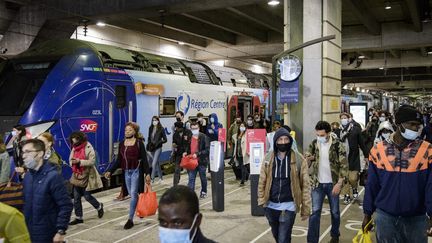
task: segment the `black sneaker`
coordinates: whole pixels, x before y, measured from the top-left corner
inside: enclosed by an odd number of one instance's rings
[[[125,231],[126,230],[132,228],[134,225],[133,221],[129,219],[128,220],[124,226]]]
[[[330,239],[329,243],[339,243],[339,237],[331,237],[331,241]]]
[[[357,189],[353,189],[353,198],[354,200],[358,198],[359,194],[358,195],[358,190]]]
[[[351,199],[349,195],[345,195],[344,198],[344,203],[347,205],[351,203]]]
[[[69,223],[69,225],[74,225],[81,224],[84,222],[82,221],[84,220],[75,218],[74,220]]]
[[[97,210],[98,214],[98,218],[102,218],[104,214],[103,203],[100,203],[100,208],[101,209]]]
[[[203,192],[201,192],[200,197],[201,199],[205,199],[207,197],[207,193]]]

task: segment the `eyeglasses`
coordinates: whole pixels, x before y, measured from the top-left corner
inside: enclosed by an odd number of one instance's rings
[[[21,154],[27,154],[31,152],[38,152],[42,150],[26,150],[21,152],[23,153]]]

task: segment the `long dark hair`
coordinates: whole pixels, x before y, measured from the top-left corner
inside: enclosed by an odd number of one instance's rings
[[[157,130],[162,130],[163,128],[160,122],[160,120],[159,116],[153,116],[152,119],[152,124],[153,122],[153,120],[157,120],[158,121]],[[153,127],[153,123],[152,125],[151,123],[150,127]]]
[[[241,125],[245,125],[244,126],[247,130],[247,126],[246,123],[242,121],[239,125],[238,123],[237,134],[237,139],[239,137],[242,132],[240,130]],[[246,131],[245,129],[245,131],[244,134]]]
[[[73,144],[72,138],[73,140],[73,138],[77,139],[79,144],[80,144],[87,141],[87,137],[86,134],[80,131],[74,131],[74,133],[73,131],[69,137],[69,141],[72,146]]]
[[[25,127],[21,125],[18,125],[14,127],[17,131],[18,130],[19,133],[18,134],[17,141],[20,142],[22,138],[22,137],[26,136],[26,132],[27,134]]]

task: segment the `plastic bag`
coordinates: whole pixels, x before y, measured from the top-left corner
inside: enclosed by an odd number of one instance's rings
[[[150,184],[145,186],[145,190],[143,193],[139,194],[139,196],[136,209],[136,215],[141,218],[144,217],[148,216],[155,215],[158,207],[156,192],[152,191]]]
[[[370,231],[369,231],[365,233],[364,234],[363,229],[360,229],[355,237],[353,238],[352,242],[355,243],[372,243],[372,236]],[[366,228],[372,223],[372,219],[366,226],[365,228]]]

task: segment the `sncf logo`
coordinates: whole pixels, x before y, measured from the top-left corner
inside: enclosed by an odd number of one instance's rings
[[[95,132],[97,131],[98,123],[92,120],[82,120],[80,124],[80,131],[85,132]]]

